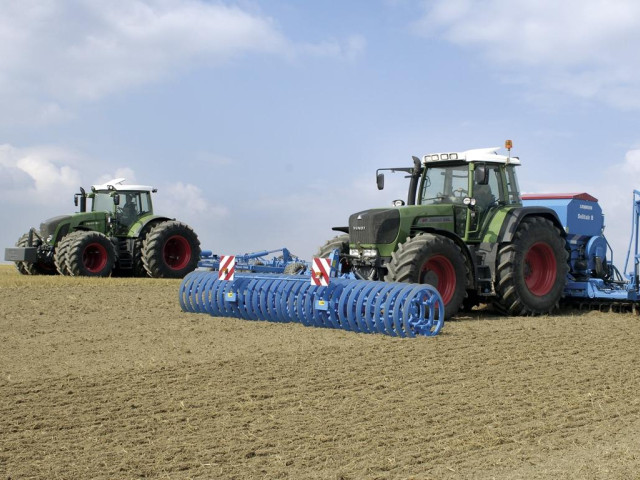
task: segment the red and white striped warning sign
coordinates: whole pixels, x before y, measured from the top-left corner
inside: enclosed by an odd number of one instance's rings
[[[311,284],[317,286],[326,286],[329,284],[330,274],[330,258],[313,258],[312,268],[311,275]]]
[[[226,256],[222,255],[220,258],[219,272],[218,276],[219,280],[226,280],[231,281],[234,279],[235,267],[235,256]]]

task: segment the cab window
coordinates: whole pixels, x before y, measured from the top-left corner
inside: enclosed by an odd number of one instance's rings
[[[510,204],[520,204],[521,202],[519,187],[517,181],[517,179],[513,165],[506,166],[507,191],[508,197],[507,202]]]
[[[462,203],[464,198],[468,195],[468,165],[457,166],[429,167],[425,173],[422,184],[420,203],[424,205],[447,203]]]

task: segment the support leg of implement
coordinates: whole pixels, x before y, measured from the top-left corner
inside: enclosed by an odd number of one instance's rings
[[[309,277],[263,274],[236,274],[233,281],[219,280],[217,273],[194,271],[186,276],[180,286],[179,298],[182,311],[229,317],[277,322],[297,322],[309,326],[336,328],[365,333],[380,333],[399,337],[433,336],[438,334],[444,323],[444,304],[438,292],[429,284],[416,284],[377,282],[334,277],[327,286],[317,286],[309,284]]]

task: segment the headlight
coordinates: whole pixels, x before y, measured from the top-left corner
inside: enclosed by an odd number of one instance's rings
[[[353,256],[372,257],[376,257],[378,253],[376,249],[350,249],[350,255]]]

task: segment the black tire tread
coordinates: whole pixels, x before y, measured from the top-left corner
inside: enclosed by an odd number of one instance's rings
[[[27,262],[19,261],[15,261],[15,265],[18,272],[23,275],[31,275],[32,273],[28,266]],[[15,244],[16,247],[28,247],[28,233],[24,233]]]
[[[315,257],[321,258],[325,258],[329,256],[334,249],[338,249],[342,253],[348,253],[349,245],[349,234],[342,234],[335,237],[325,242],[318,250]]]
[[[518,289],[516,276],[519,251],[520,244],[526,239],[530,241],[532,237],[536,237],[544,230],[552,231],[555,238],[553,241],[554,245],[549,245],[560,255],[557,259],[557,281],[565,282],[568,269],[568,256],[560,230],[548,219],[541,217],[526,217],[520,224],[514,235],[512,242],[501,247],[498,252],[496,276],[496,292],[498,296],[493,305],[496,310],[505,315],[534,315],[547,314],[558,308],[563,289],[555,287],[556,292],[554,301],[549,305],[542,308],[527,302]]]
[[[421,259],[432,249],[451,248],[456,252],[453,256],[458,258],[449,258],[454,265],[458,261],[464,265],[464,276],[462,280],[462,287],[457,287],[457,292],[446,307],[445,318],[449,319],[457,313],[467,295],[466,284],[470,274],[469,266],[464,254],[458,245],[452,240],[444,236],[428,233],[422,233],[407,239],[404,243],[400,243],[397,248],[392,254],[391,260],[387,266],[388,272],[384,281],[415,283],[419,283],[419,273],[422,263]]]
[[[106,277],[110,275],[113,269],[116,256],[116,252],[115,247],[106,235],[96,231],[80,231],[70,239],[68,249],[66,253],[66,264],[68,272],[72,276],[99,276]],[[106,268],[101,273],[88,275],[85,271],[81,253],[85,245],[92,242],[99,242],[103,244],[107,250],[108,260]]]
[[[78,236],[81,231],[74,231],[69,233],[60,240],[55,248],[54,255],[54,263],[59,274],[62,275],[70,275],[67,265],[67,255],[70,244],[74,237]]]
[[[335,249],[338,249],[340,256],[340,268],[342,274],[350,272],[352,268],[352,265],[344,255],[349,255],[349,234],[341,234],[325,242],[318,250],[315,257],[320,258],[328,258]]]
[[[160,223],[154,226],[146,236],[142,243],[142,260],[144,268],[149,276],[153,278],[180,278],[196,269],[199,261],[201,252],[199,239],[193,229],[188,225],[182,222],[173,220]],[[163,247],[165,240],[165,236],[169,235],[167,232],[171,232],[170,235],[178,234],[184,236],[191,244],[191,254],[192,258],[187,266],[180,270],[172,270],[165,263],[162,254]]]

